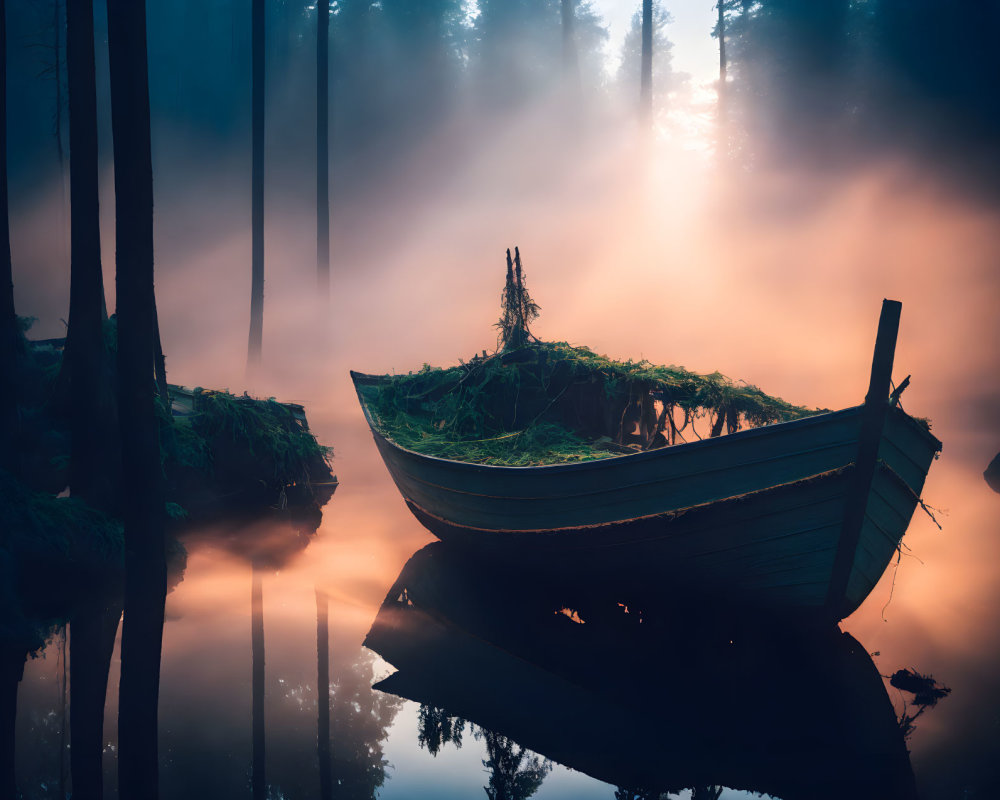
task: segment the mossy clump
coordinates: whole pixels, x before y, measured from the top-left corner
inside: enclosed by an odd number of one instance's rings
[[[419,372],[386,377],[381,383],[364,388],[366,403],[380,431],[402,447],[428,455],[482,464],[525,466],[588,460],[672,444],[701,436],[696,427],[700,419],[706,437],[821,413],[768,395],[753,385],[734,382],[718,372],[704,376],[681,367],[656,365],[646,361],[616,361],[579,345],[536,341],[486,357],[476,357],[453,368],[424,367]]]
[[[183,419],[163,414],[161,429],[162,450],[166,463],[170,461],[208,473],[214,470],[217,452],[222,445],[244,449],[255,459],[266,465],[268,471],[267,480],[277,486],[308,482],[312,471],[317,463],[326,461],[332,454],[332,448],[320,445],[313,434],[299,420],[290,407],[273,399],[256,399],[245,394],[241,396],[222,391],[197,390],[193,414]]]

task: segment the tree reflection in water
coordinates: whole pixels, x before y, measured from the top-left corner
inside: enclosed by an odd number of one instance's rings
[[[478,726],[468,723],[474,739],[485,741],[487,758],[481,763],[491,772],[488,783],[484,789],[490,800],[525,800],[535,794],[552,768],[552,761],[536,755],[517,744],[513,739]],[[435,757],[444,745],[450,743],[461,749],[466,721],[460,717],[449,715],[443,708],[421,703],[418,714],[418,744]]]
[[[420,747],[426,749],[432,756],[436,756],[444,744],[451,743],[457,748],[461,748],[466,721],[462,718],[448,715],[445,710],[432,705],[420,704],[418,719],[418,743]]]
[[[475,737],[485,739],[488,758],[482,763],[490,772],[488,785],[484,787],[489,800],[525,800],[535,794],[552,768],[552,762],[530,753],[506,736],[477,727],[472,730]]]
[[[665,792],[617,787],[614,796],[614,800],[668,800],[675,795]],[[691,787],[691,800],[719,800],[725,787],[713,785]]]
[[[331,736],[333,751],[331,760],[334,796],[359,800],[374,799],[378,789],[385,783],[387,762],[383,750],[388,731],[403,701],[399,698],[380,692],[373,692],[370,687],[375,680],[375,655],[370,651],[358,648],[352,661],[339,668],[335,667],[331,690]]]

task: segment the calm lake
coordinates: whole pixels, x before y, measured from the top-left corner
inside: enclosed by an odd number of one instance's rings
[[[983,594],[956,602],[936,584],[970,567],[960,542],[995,524],[998,500],[979,475],[943,458],[931,468],[926,497],[953,504],[942,532],[918,508],[898,570],[893,565],[863,607],[841,625],[854,639],[839,636],[805,644],[790,636],[727,640],[701,627],[696,604],[671,610],[663,624],[642,631],[623,611],[617,619],[590,619],[567,608],[512,579],[478,579],[476,570],[438,559],[437,546],[421,551],[433,538],[409,515],[360,425],[339,446],[336,465],[343,484],[325,510],[321,530],[307,538],[277,524],[201,530],[189,536],[187,568],[168,598],[161,689],[161,778],[164,798],[251,796],[251,560],[260,555],[266,661],[266,775],[271,797],[319,797],[317,746],[317,591],[329,604],[332,766],[335,797],[432,798],[492,798],[641,798],[651,787],[683,797],[752,797],[751,792],[725,788],[726,782],[781,797],[913,797],[909,761],[921,797],[988,797],[996,785],[997,701],[995,602]],[[26,669],[19,696],[19,782],[27,798],[59,797],[64,651],[58,637]],[[880,679],[906,666],[934,676],[954,691],[918,717],[905,742],[895,718],[918,711],[911,698]],[[114,797],[118,655],[115,651],[107,711],[104,767]],[[383,655],[403,664],[396,684],[371,688],[395,671]],[[849,752],[860,739],[879,757],[853,756]]]
[[[266,373],[253,393],[304,404],[320,443],[334,445],[339,487],[317,532],[302,541],[285,530],[207,530],[189,538],[186,570],[167,598],[160,704],[161,781],[164,799],[251,797],[251,554],[261,547],[271,558],[260,571],[265,652],[266,777],[273,797],[317,798],[317,590],[329,598],[332,775],[341,782],[336,798],[453,798],[616,798],[642,788],[710,798],[721,783],[723,798],[749,797],[745,789],[814,798],[830,780],[836,797],[909,795],[904,748],[921,798],[1000,798],[1000,501],[981,474],[998,449],[996,259],[999,243],[995,215],[925,184],[918,175],[875,170],[798,205],[779,179],[755,184],[752,198],[708,196],[701,172],[682,158],[642,165],[646,188],[593,193],[622,174],[620,157],[590,159],[575,183],[559,184],[559,214],[541,228],[517,181],[528,167],[501,179],[497,197],[484,197],[479,180],[457,185],[421,213],[344,211],[342,263],[331,305],[318,311],[302,302],[315,254],[311,217],[278,208],[273,217],[265,354]],[[520,244],[533,296],[544,310],[534,332],[542,339],[588,345],[599,352],[743,378],[791,402],[836,409],[860,404],[866,390],[880,302],[886,296],[904,303],[893,379],[913,378],[901,401],[908,413],[929,418],[945,449],[930,471],[922,496],[944,529],[917,508],[901,552],[862,607],[840,625],[852,637],[820,642],[728,640],[699,630],[697,604],[672,609],[665,626],[639,632],[624,612],[609,622],[577,609],[582,625],[535,600],[536,586],[495,586],[466,575],[455,581],[411,566],[413,585],[449,590],[386,599],[411,557],[434,540],[407,511],[374,447],[349,380],[348,369],[379,373],[448,364],[493,346],[505,247]],[[242,227],[206,241],[184,238],[199,209],[184,207],[166,225],[158,301],[171,382],[243,390],[246,312],[219,299],[244,292],[248,249]],[[18,709],[19,782],[28,798],[56,798],[59,793],[63,659],[56,640],[25,669]],[[912,698],[880,678],[905,668],[932,675],[953,691],[918,717],[904,743],[894,718],[918,713]],[[105,775],[114,797],[118,663],[115,651],[107,709]],[[393,672],[387,653],[403,664],[393,693],[370,688]],[[880,754],[865,768],[849,754],[851,741]],[[390,626],[375,650],[362,646],[377,619]],[[417,613],[423,605],[456,624],[438,630]],[[726,218],[725,236],[711,220]]]

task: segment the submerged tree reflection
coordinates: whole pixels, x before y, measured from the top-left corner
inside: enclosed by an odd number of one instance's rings
[[[466,721],[460,717],[450,716],[444,709],[431,705],[421,704],[419,709],[418,730],[418,743],[421,748],[425,748],[432,756],[436,756],[444,744],[451,743],[457,748],[461,748]]]
[[[535,794],[552,768],[552,762],[545,758],[537,756],[516,743],[513,739],[485,728],[468,723],[474,739],[485,741],[487,758],[481,763],[491,772],[488,783],[484,789],[490,800],[525,800]],[[449,715],[445,709],[430,704],[421,704],[418,713],[418,744],[433,756],[437,755],[445,744],[451,743],[457,748],[461,748],[467,721],[460,717]],[[628,800],[634,800],[630,794]]]
[[[506,736],[481,728],[473,728],[473,735],[478,739],[485,738],[487,757],[482,763],[490,772],[488,785],[484,787],[489,800],[525,800],[535,794],[552,768],[552,762],[528,751]]]
[[[331,765],[335,796],[360,800],[367,797],[374,800],[377,791],[385,782],[387,762],[383,750],[383,744],[403,700],[385,693],[372,691],[371,686],[375,679],[375,655],[367,650],[359,649],[347,668],[337,669],[331,687],[331,737],[333,750]]]

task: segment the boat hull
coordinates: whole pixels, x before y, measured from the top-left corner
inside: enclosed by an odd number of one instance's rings
[[[382,434],[365,406],[365,376],[354,377],[379,452],[412,513],[439,539],[487,557],[503,559],[556,576],[602,582],[617,581],[648,588],[668,586],[758,607],[778,609],[799,615],[823,614],[841,536],[862,425],[864,406],[641,453],[574,464],[531,467],[497,467],[434,458],[400,448]],[[860,535],[838,619],[853,612],[875,586],[895,552],[915,510],[929,465],[940,448],[939,441],[900,409],[888,407],[878,447],[878,465],[867,494]]]

